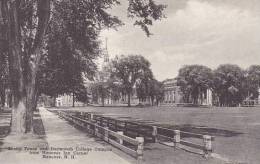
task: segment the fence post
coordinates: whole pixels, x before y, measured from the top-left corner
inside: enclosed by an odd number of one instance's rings
[[[137,157],[138,163],[141,163],[143,159],[143,152],[144,142],[144,138],[142,137],[136,137],[137,142],[138,140],[137,153]]]
[[[100,120],[100,125],[103,126],[103,117],[101,117]]]
[[[211,156],[212,150],[212,137],[208,135],[203,135],[204,149],[204,157],[208,158],[209,157]]]
[[[174,147],[177,148],[179,147],[180,141],[180,130],[174,130]]]
[[[153,138],[153,142],[156,143],[157,141],[157,132],[158,134],[157,130],[157,126],[152,126],[153,129],[152,134]]]
[[[117,124],[117,120],[115,120],[115,131],[119,130],[118,129]]]
[[[109,142],[109,130],[108,132],[109,128],[107,127],[105,127],[104,130],[104,140],[107,142]]]
[[[127,135],[127,122],[124,122],[124,134]]]
[[[82,118],[85,120],[88,119],[86,117],[87,115],[84,111],[83,114]]]
[[[85,126],[85,123],[83,121],[81,124],[82,128],[86,127]]]
[[[121,138],[117,138],[119,144],[120,142],[121,146],[123,144],[123,140]],[[122,131],[118,131],[117,134],[124,135]]]
[[[98,126],[97,128],[98,124],[95,123],[94,126],[94,135],[98,137]]]
[[[94,114],[92,113],[90,113],[90,120],[93,121],[94,121]]]
[[[107,127],[111,126],[110,125],[110,120],[111,119],[107,118]]]
[[[91,129],[89,124],[87,124],[87,130],[90,134],[90,131]]]
[[[80,112],[81,119],[82,118],[84,118],[84,112]]]

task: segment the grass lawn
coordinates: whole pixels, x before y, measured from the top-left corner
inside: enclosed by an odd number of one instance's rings
[[[138,118],[146,120],[152,120],[164,126],[171,126],[180,128],[183,130],[195,132],[208,134],[216,136],[214,143],[214,152],[230,160],[235,161],[249,163],[259,163],[260,159],[259,153],[260,147],[260,108],[226,108],[220,107],[206,108],[172,107],[150,107],[144,108],[130,107],[132,108],[124,107],[75,107],[70,109],[84,111],[93,111],[107,114],[128,116],[134,118]]]

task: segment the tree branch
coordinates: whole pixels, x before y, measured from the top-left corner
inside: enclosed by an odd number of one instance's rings
[[[32,54],[35,54],[37,50],[38,49],[42,47],[44,36],[46,33],[46,29],[47,31],[48,24],[50,17],[50,9],[51,11],[50,4],[50,0],[38,0],[37,9],[38,21],[38,25],[35,37]]]

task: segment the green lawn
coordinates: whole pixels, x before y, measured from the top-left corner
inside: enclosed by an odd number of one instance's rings
[[[231,160],[236,161],[250,163],[259,163],[260,159],[259,153],[260,147],[260,108],[222,108],[218,107],[208,108],[196,108],[174,107],[154,107],[144,108],[130,107],[132,108],[122,107],[78,107],[70,109],[84,111],[92,111],[99,112],[111,115],[116,115],[121,116],[121,115],[148,120],[152,120],[164,126],[172,126],[180,128],[184,130],[201,133],[210,134],[216,136],[214,143],[214,152]]]

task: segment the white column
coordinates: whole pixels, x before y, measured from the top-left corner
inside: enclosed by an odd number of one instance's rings
[[[258,104],[260,104],[260,88],[258,88]]]
[[[175,103],[175,91],[174,90],[172,91],[173,97],[173,103]]]
[[[212,101],[212,91],[209,89],[207,89],[207,105],[208,105],[212,106],[213,102]]]

